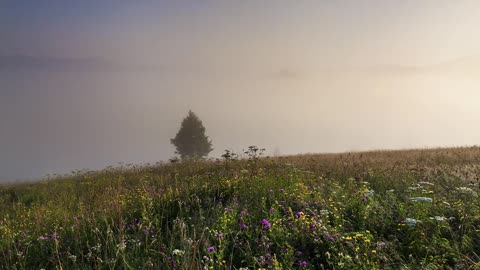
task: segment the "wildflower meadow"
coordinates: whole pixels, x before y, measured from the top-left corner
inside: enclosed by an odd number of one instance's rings
[[[147,165],[127,165],[107,168],[101,171],[78,171],[69,175],[51,176],[39,182],[0,185],[0,269],[376,269],[478,269],[480,265],[480,203],[479,199],[480,147],[457,148],[270,157],[249,153],[243,158]]]

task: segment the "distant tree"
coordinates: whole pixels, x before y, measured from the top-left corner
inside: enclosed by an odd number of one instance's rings
[[[191,111],[189,111],[187,116],[182,121],[180,129],[174,138],[171,139],[171,143],[176,147],[176,154],[180,155],[182,160],[189,159],[198,159],[202,158],[206,156],[213,150],[211,140],[208,140],[208,136],[205,135],[205,128],[203,125],[201,120]]]

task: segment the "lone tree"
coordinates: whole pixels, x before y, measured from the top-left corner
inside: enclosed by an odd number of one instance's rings
[[[202,158],[206,156],[213,150],[211,140],[208,140],[208,136],[205,135],[205,128],[203,125],[201,120],[191,111],[189,111],[187,116],[182,121],[180,129],[176,135],[175,138],[171,139],[171,143],[176,147],[176,154],[179,154],[182,160],[189,159],[198,159]]]

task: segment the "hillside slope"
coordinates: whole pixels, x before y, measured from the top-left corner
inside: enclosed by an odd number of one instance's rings
[[[386,151],[261,158],[252,155],[244,160],[214,161],[108,168],[102,171],[77,173],[39,182],[0,186],[0,269],[256,269],[346,269],[453,268],[460,269],[480,267],[480,206],[478,198],[480,169],[480,147]]]

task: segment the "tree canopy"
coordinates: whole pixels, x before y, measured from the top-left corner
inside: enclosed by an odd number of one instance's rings
[[[194,112],[189,111],[187,116],[183,120],[180,128],[178,132],[175,137],[171,139],[171,143],[176,147],[176,154],[180,155],[182,160],[189,159],[198,159],[206,157],[209,153],[213,150],[211,141],[205,134],[205,128],[202,122]]]

